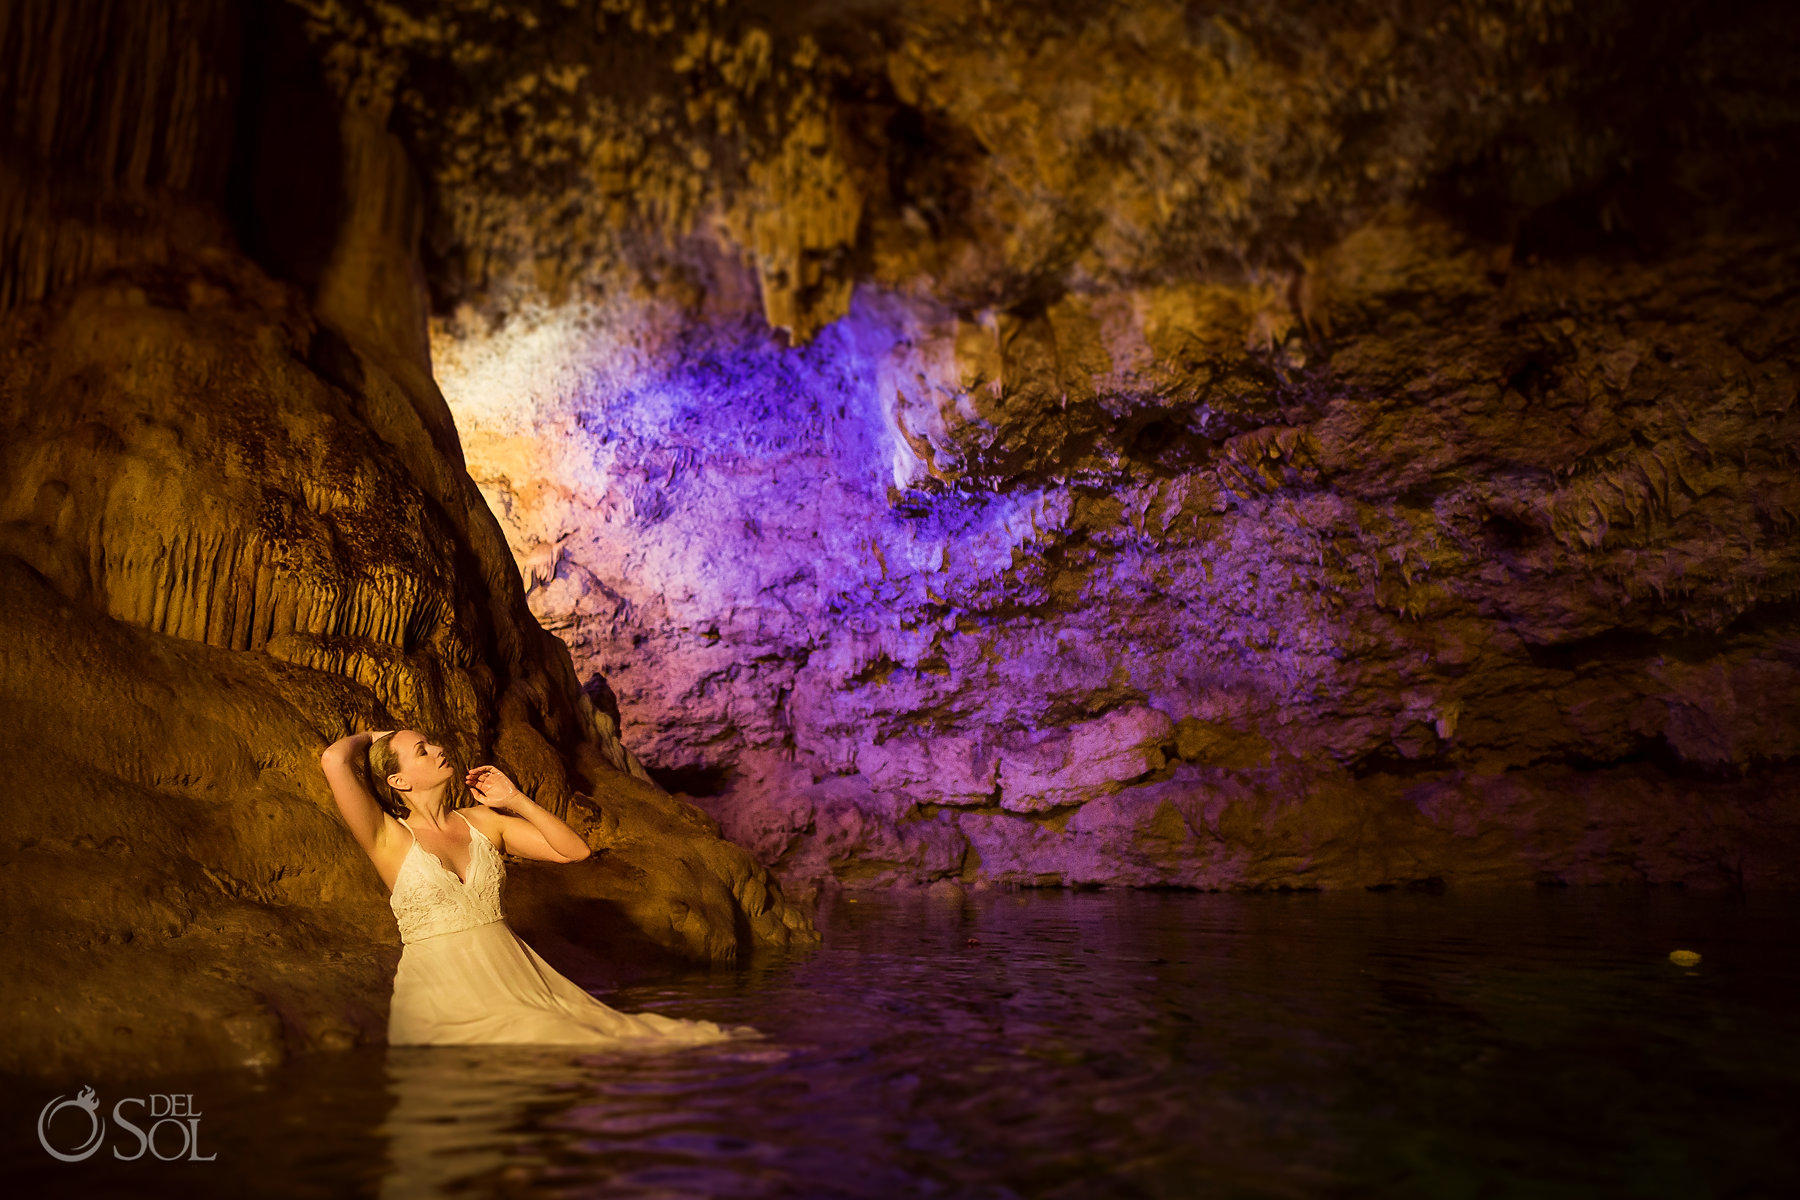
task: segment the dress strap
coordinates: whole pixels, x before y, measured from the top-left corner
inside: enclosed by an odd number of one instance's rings
[[[468,826],[472,835],[476,836],[489,847],[497,851],[497,847],[492,838],[488,835],[465,816],[463,816],[463,820]],[[462,809],[457,812],[461,815]],[[471,845],[474,839],[472,837]]]

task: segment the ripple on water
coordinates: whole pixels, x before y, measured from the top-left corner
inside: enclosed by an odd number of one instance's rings
[[[1800,990],[1800,898],[1635,891],[1540,890],[1429,894],[1247,896],[1152,893],[999,893],[959,900],[913,895],[867,896],[824,913],[825,944],[812,952],[608,994],[613,1006],[755,1026],[765,1038],[663,1054],[602,1054],[543,1047],[399,1048],[320,1056],[279,1070],[162,1081],[160,1089],[192,1092],[219,1160],[212,1164],[49,1164],[29,1127],[49,1090],[19,1090],[9,1177],[38,1191],[308,1196],[542,1195],[675,1197],[1104,1196],[1800,1195],[1792,1087],[1800,1071],[1792,1020]],[[1675,946],[1703,953],[1693,970],[1667,961]]]

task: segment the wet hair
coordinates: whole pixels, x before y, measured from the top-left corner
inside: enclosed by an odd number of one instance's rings
[[[395,789],[387,782],[390,776],[399,772],[399,756],[392,744],[392,739],[400,729],[373,740],[367,751],[366,766],[371,778],[372,792],[381,808],[397,820],[403,820],[412,809],[403,794]],[[470,799],[467,786],[460,774],[453,771],[446,803],[447,809],[452,810],[465,806]]]

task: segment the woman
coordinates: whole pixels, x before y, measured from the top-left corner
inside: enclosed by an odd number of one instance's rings
[[[404,945],[396,975],[389,1022],[389,1044],[553,1043],[610,1046],[683,1045],[717,1041],[755,1031],[610,1009],[556,971],[510,929],[501,910],[502,853],[566,864],[587,858],[591,850],[568,825],[524,795],[496,767],[482,766],[468,771],[463,781],[480,806],[451,808],[455,769],[443,749],[412,729],[350,735],[323,751],[320,762],[344,820],[386,884]],[[365,763],[374,785],[373,794],[360,777],[358,763]]]

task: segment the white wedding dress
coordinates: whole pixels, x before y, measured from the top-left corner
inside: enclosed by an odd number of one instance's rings
[[[749,1027],[726,1028],[709,1021],[682,1020],[651,1013],[627,1014],[606,1006],[554,969],[511,930],[505,921],[500,899],[505,867],[499,850],[465,817],[471,831],[468,879],[461,879],[415,839],[399,870],[390,902],[404,943],[396,974],[389,1020],[389,1045],[460,1045],[490,1043],[574,1044],[612,1048],[647,1048],[701,1044],[757,1035]]]

